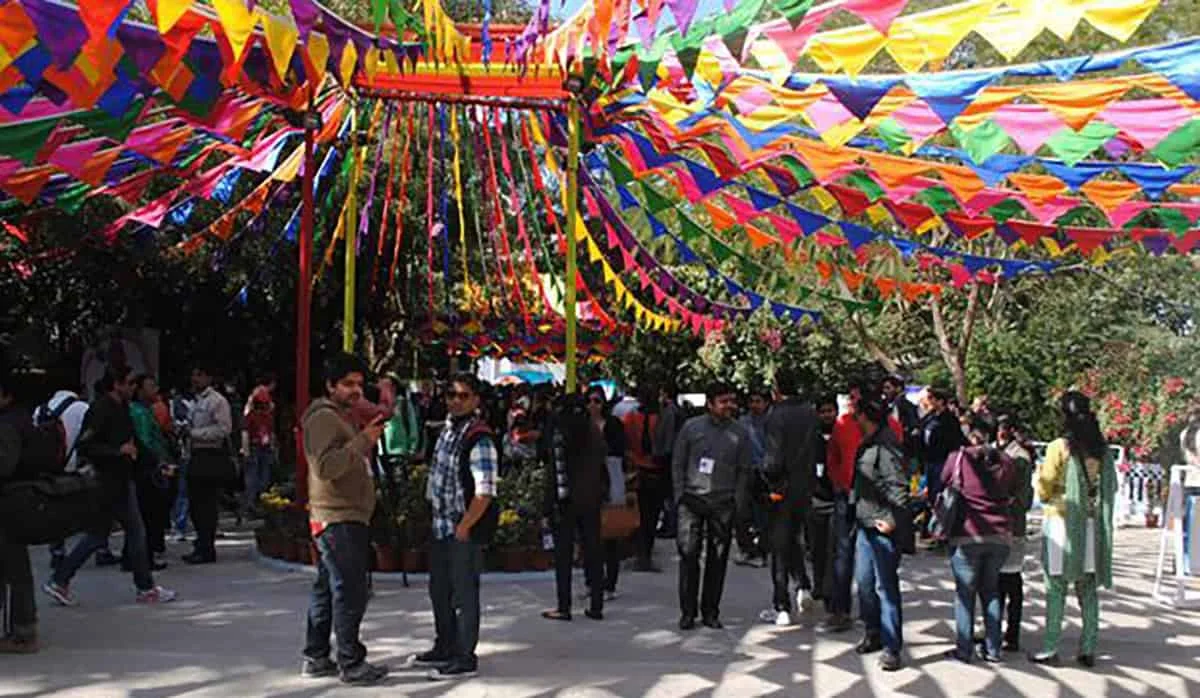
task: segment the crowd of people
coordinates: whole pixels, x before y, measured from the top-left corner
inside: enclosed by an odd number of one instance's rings
[[[843,405],[835,393],[820,394],[785,367],[771,384],[742,393],[724,382],[708,386],[701,414],[680,402],[673,386],[642,386],[635,401],[614,405],[599,386],[569,396],[553,389],[519,389],[500,396],[469,374],[458,375],[441,387],[410,392],[408,383],[388,374],[369,385],[367,368],[355,356],[337,354],[325,361],[323,397],[312,402],[301,418],[311,531],[320,558],[307,617],[302,674],[364,685],[383,680],[388,668],[369,663],[358,632],[369,601],[371,523],[381,483],[398,463],[427,462],[431,524],[429,593],[437,630],[433,648],[408,660],[439,681],[476,675],[483,554],[498,526],[497,481],[516,468],[545,467],[544,527],[554,546],[557,605],[542,616],[551,621],[573,621],[573,567],[583,563],[585,618],[603,621],[606,604],[615,601],[624,542],[605,533],[605,511],[636,501],[638,524],[630,548],[636,573],[661,573],[656,541],[673,537],[678,561],[679,630],[722,627],[721,606],[731,547],[738,545],[737,564],[769,569],[772,591],[760,620],[785,627],[820,603],[826,612],[816,631],[840,634],[854,629],[853,588],[863,632],[855,651],[879,656],[880,668],[892,672],[903,665],[902,557],[923,547],[945,555],[955,583],[955,641],[948,660],[997,662],[1020,649],[1027,513],[1036,492],[1045,510],[1042,561],[1049,599],[1044,643],[1030,660],[1056,664],[1066,591],[1073,584],[1081,600],[1084,631],[1077,662],[1090,667],[1095,660],[1098,619],[1097,587],[1111,585],[1111,531],[1115,470],[1088,398],[1072,391],[1062,397],[1063,436],[1051,443],[1040,469],[1014,414],[992,410],[985,397],[963,411],[939,388],[924,388],[914,405],[901,378],[847,381]],[[156,585],[153,576],[178,490],[185,491],[196,533],[190,564],[213,563],[220,492],[233,475],[231,454],[243,453],[248,500],[268,484],[276,448],[269,383],[254,390],[235,429],[229,400],[212,387],[210,373],[197,369],[185,418],[161,408],[152,379],[113,369],[86,410],[51,400],[41,410],[64,423],[71,460],[87,461],[105,484],[110,510],[61,557],[45,590],[57,603],[74,604],[69,582],[86,559],[106,546],[113,519],[126,531],[124,554],[142,604],[171,601],[175,593]],[[0,548],[0,574],[13,591],[9,606],[13,621],[0,651],[37,650],[32,581],[26,547],[5,541]],[[10,382],[0,376],[0,479],[21,477],[20,439],[34,420],[15,408]],[[981,607],[984,633],[976,636],[976,605]]]

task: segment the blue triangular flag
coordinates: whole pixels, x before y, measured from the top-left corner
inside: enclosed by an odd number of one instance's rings
[[[828,75],[820,79],[844,107],[860,120],[865,120],[873,109],[899,80],[898,78],[883,77],[871,78],[861,77],[857,79]]]
[[[969,272],[973,275],[984,269],[995,262],[995,260],[985,257],[974,255],[962,255],[961,257],[963,264]]]
[[[703,194],[708,195],[726,186],[728,182],[722,179],[711,170],[691,160],[684,159],[683,161],[696,184]]]
[[[651,227],[653,236],[656,239],[668,234],[668,229],[652,214],[646,211],[646,215]]]
[[[631,208],[637,207],[640,205],[638,200],[622,185],[617,185],[616,187],[620,198],[622,211]]]
[[[1076,191],[1089,180],[1112,169],[1112,164],[1100,162],[1081,162],[1073,166],[1067,165],[1059,161],[1045,159],[1040,161],[1050,174],[1063,180],[1072,191]]]
[[[839,225],[845,237],[849,243],[852,249],[856,250],[863,245],[875,240],[878,236],[876,232],[863,226],[845,221],[841,221]]]
[[[812,212],[789,203],[787,207],[790,214],[801,228],[805,235],[811,235],[832,222],[830,219],[820,214]]]
[[[746,188],[752,202],[757,210],[764,211],[782,203],[782,200],[754,187],[747,185]]]
[[[963,71],[959,72],[929,73],[910,75],[906,78],[907,85],[948,125],[969,106],[979,91],[991,84],[1001,75],[1003,71]]]
[[[1159,166],[1139,163],[1118,164],[1120,171],[1137,183],[1150,198],[1156,199],[1160,198],[1167,188],[1181,181],[1197,169],[1191,165],[1171,169],[1167,169]]]

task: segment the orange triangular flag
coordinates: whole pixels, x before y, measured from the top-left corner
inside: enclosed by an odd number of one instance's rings
[[[1067,188],[1066,184],[1056,177],[1046,175],[1026,174],[1014,174],[1008,176],[1009,181],[1021,191],[1033,202],[1037,204],[1043,204],[1066,192]]]
[[[1134,182],[1092,179],[1080,187],[1080,191],[1094,204],[1107,212],[1111,211],[1133,197],[1141,188]]]

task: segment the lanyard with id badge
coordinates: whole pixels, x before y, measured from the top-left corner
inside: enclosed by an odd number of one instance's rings
[[[715,470],[716,460],[705,453],[698,459],[697,469],[698,473],[702,475],[711,476]]]

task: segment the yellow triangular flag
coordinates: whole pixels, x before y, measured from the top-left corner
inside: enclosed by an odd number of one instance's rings
[[[1092,0],[1083,13],[1083,18],[1099,31],[1121,42],[1127,41],[1144,21],[1160,4],[1161,0],[1142,0],[1134,4],[1127,0]]]
[[[175,25],[190,8],[193,4],[193,0],[158,0],[156,10],[156,15],[155,19],[160,34],[164,34],[174,27]]]
[[[339,73],[341,80],[343,86],[351,86],[355,68],[357,63],[358,53],[357,49],[352,41],[347,41],[343,50],[339,66]]]
[[[809,192],[817,202],[822,211],[828,211],[837,205],[837,200],[822,187],[811,187]]]
[[[267,46],[277,73],[281,78],[286,75],[288,67],[296,48],[299,35],[298,29],[290,18],[274,16],[259,8],[257,12],[265,34]]]
[[[243,0],[213,0],[212,4],[217,13],[220,24],[233,51],[233,57],[235,61],[240,59],[251,36],[255,27],[257,19],[255,14],[246,8]]]
[[[324,74],[327,69],[330,51],[328,40],[324,34],[316,32],[310,32],[308,39],[306,48],[310,61],[317,70]]]

